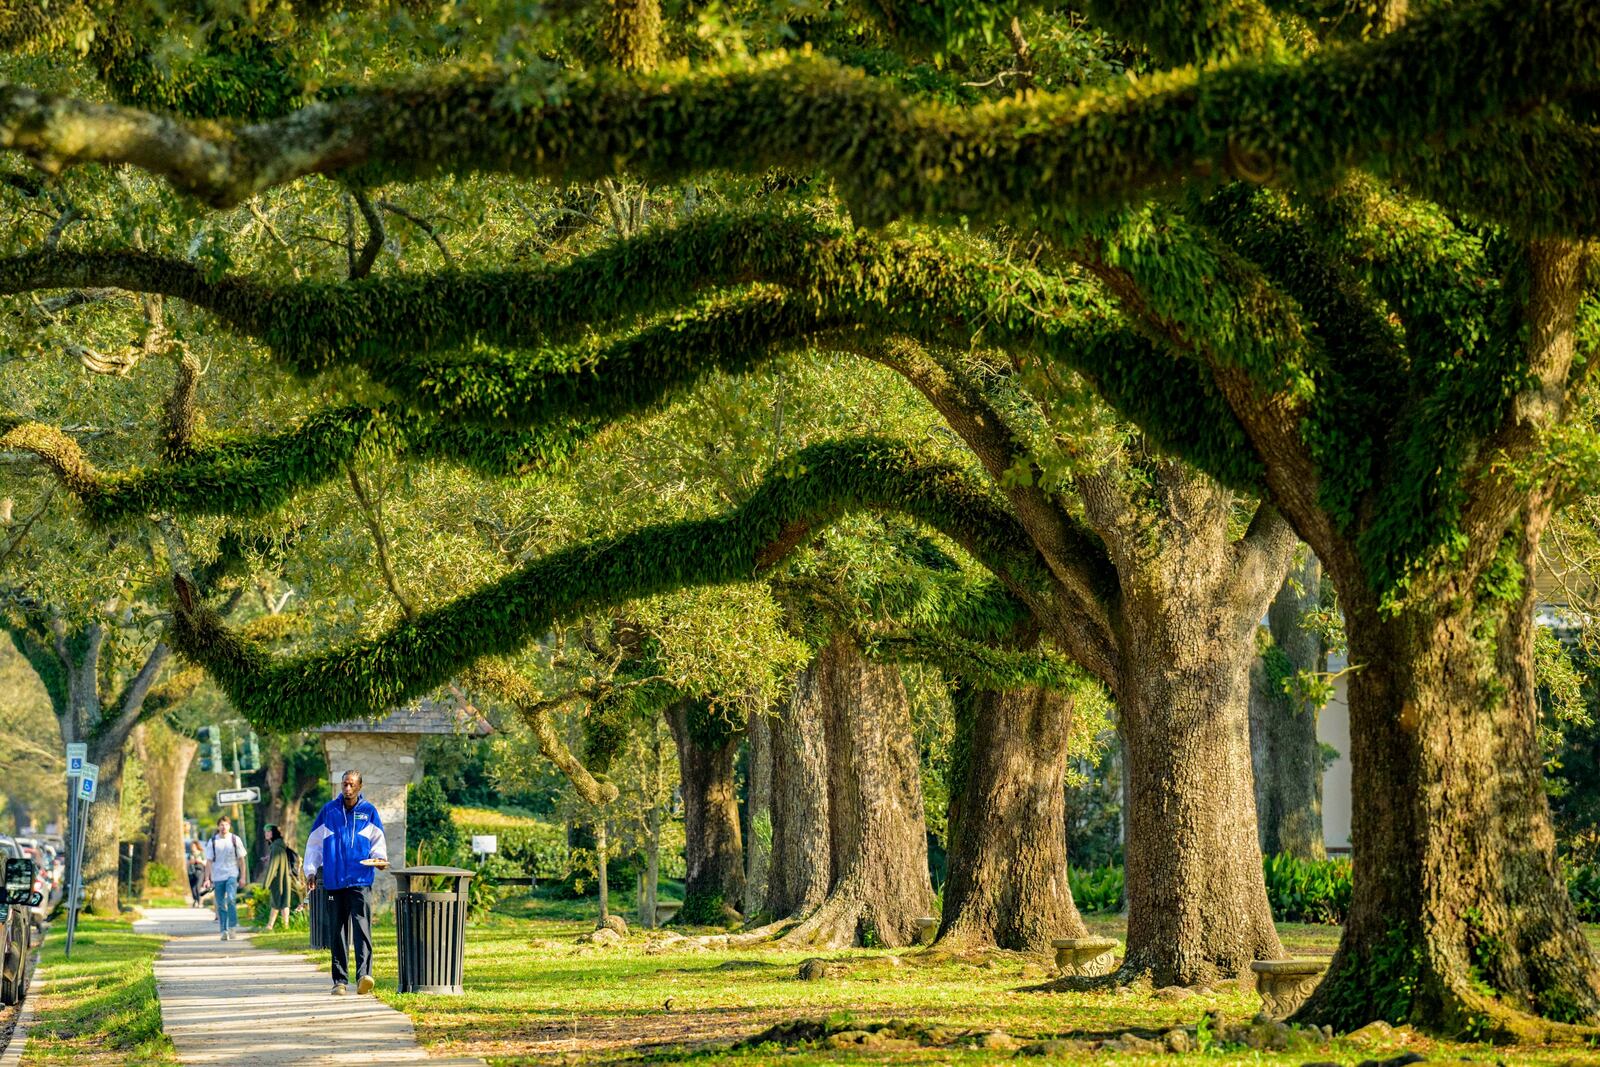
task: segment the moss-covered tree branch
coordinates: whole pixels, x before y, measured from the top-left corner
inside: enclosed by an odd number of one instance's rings
[[[1482,0],[1441,7],[1372,42],[1319,50],[1302,59],[1251,58],[1204,70],[1193,68],[1070,96],[1040,96],[964,110],[911,102],[887,86],[817,57],[778,57],[696,72],[509,82],[502,78],[476,78],[445,84],[357,91],[265,123],[224,130],[190,125],[136,109],[64,98],[17,86],[0,89],[0,146],[25,154],[50,171],[89,162],[138,166],[215,205],[226,206],[308,174],[345,174],[371,183],[481,170],[582,182],[628,172],[651,182],[667,182],[715,169],[757,174],[774,165],[827,170],[863,222],[934,213],[996,218],[1116,207],[1192,182],[1281,180],[1315,186],[1371,159],[1403,155],[1422,141],[1456,138],[1480,122],[1533,109],[1600,74],[1600,11],[1584,0]]]
[[[373,638],[319,653],[279,660],[227,628],[180,584],[173,636],[179,650],[206,668],[239,709],[258,726],[288,730],[379,713],[408,697],[434,689],[481,658],[511,653],[561,619],[586,611],[603,611],[626,600],[680,588],[745,580],[765,572],[833,519],[853,509],[882,508],[909,515],[946,533],[1002,579],[1013,594],[1034,609],[1050,594],[1051,578],[1019,527],[991,493],[957,468],[925,462],[895,443],[868,439],[815,445],[777,464],[745,504],[721,516],[649,527],[607,540],[577,545],[550,554],[497,581]]]
[[[39,423],[0,424],[0,449],[30,452],[38,457],[72,493],[91,522],[100,525],[135,519],[157,512],[189,515],[252,516],[267,513],[305,490],[338,477],[345,464],[364,448],[386,448],[420,457],[445,457],[487,474],[505,476],[545,468],[566,458],[591,425],[556,421],[531,430],[501,431],[449,424],[393,410],[348,406],[316,413],[291,430],[267,435],[202,438],[180,457],[140,469],[104,473],[93,465],[70,435]]]

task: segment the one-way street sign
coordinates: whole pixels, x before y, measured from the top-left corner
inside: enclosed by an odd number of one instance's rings
[[[226,806],[236,804],[254,804],[260,802],[260,789],[254,786],[219,790],[216,796],[216,802],[218,806]]]

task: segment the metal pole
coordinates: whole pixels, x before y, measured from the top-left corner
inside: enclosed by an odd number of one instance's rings
[[[64,956],[70,961],[74,941],[77,915],[82,888],[82,865],[87,807],[80,799],[75,799],[76,825],[75,839],[70,850],[72,859],[69,886],[67,937]]]
[[[233,765],[234,785],[235,789],[242,788],[242,781],[240,771],[237,728],[232,731]],[[239,804],[230,805],[231,818],[236,834],[240,826],[240,817]]]

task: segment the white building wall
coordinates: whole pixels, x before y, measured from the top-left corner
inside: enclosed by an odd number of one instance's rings
[[[1348,849],[1351,843],[1352,779],[1349,757],[1350,741],[1347,676],[1340,676],[1334,680],[1332,695],[1318,716],[1318,740],[1336,749],[1340,756],[1324,772],[1322,783],[1322,811],[1325,845],[1329,850]],[[1329,655],[1327,671],[1341,672],[1347,664],[1344,655]]]

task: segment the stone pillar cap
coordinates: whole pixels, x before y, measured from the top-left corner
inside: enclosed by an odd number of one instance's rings
[[[1325,959],[1285,959],[1277,960],[1253,961],[1250,966],[1252,971],[1259,974],[1280,975],[1302,975],[1319,973],[1326,970],[1331,960]]]
[[[1117,947],[1118,943],[1115,939],[1100,937],[1085,937],[1081,938],[1073,938],[1053,939],[1051,943],[1054,948],[1071,950],[1076,949],[1107,949]]]

